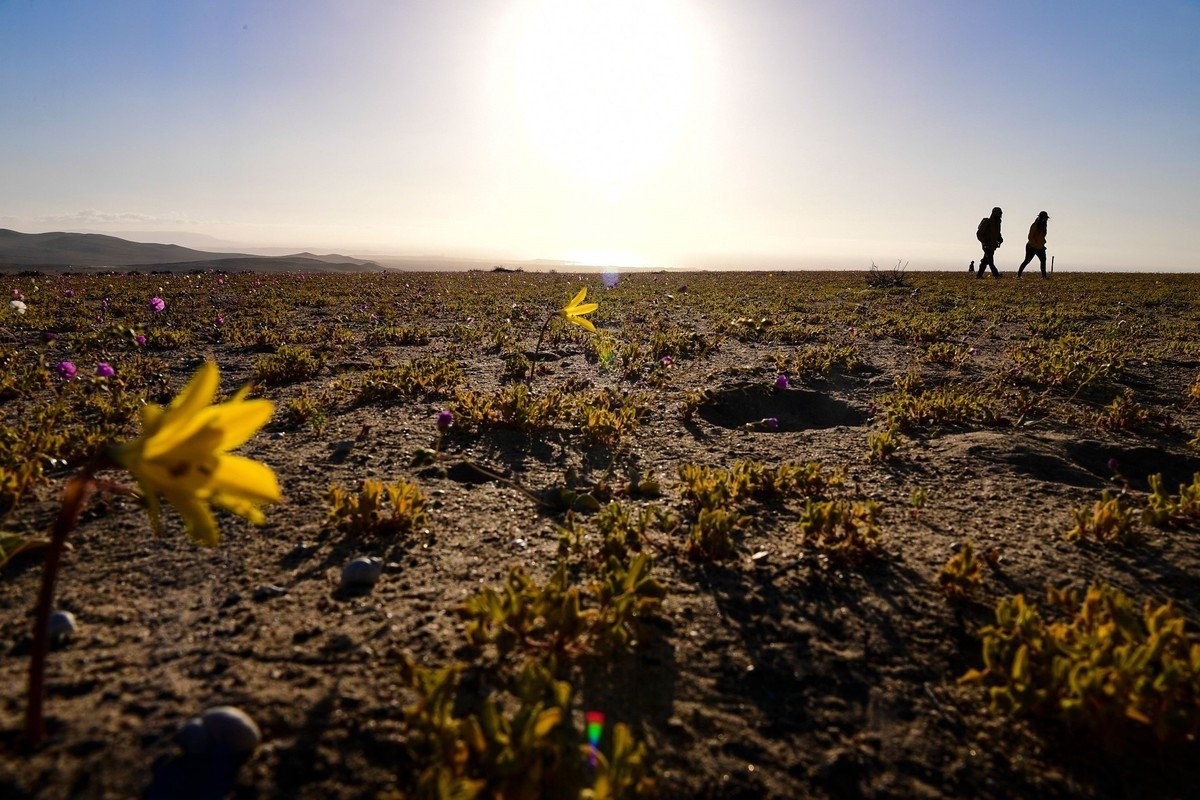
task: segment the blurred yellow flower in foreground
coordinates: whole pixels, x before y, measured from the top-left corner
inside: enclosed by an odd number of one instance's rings
[[[583,315],[593,312],[598,308],[598,303],[583,303],[587,293],[587,287],[583,287],[564,308],[557,314],[567,321],[575,324],[595,333],[595,327],[591,321],[583,318]]]
[[[220,535],[210,505],[222,507],[261,525],[265,519],[258,506],[282,500],[275,473],[262,463],[226,452],[246,442],[272,415],[274,406],[269,399],[243,400],[248,386],[224,403],[211,405],[220,379],[215,363],[207,361],[166,409],[151,403],[142,410],[143,436],[114,449],[114,459],[133,475],[145,495],[154,532],[161,530],[159,500],[160,495],[182,515],[190,538],[206,546],[216,546]]]

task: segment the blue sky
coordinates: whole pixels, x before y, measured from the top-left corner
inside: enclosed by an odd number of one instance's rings
[[[1004,207],[1006,243],[996,258],[1002,270],[1016,266],[1029,224],[1042,208],[1051,214],[1049,248],[1060,267],[1200,269],[1200,2],[731,2],[677,0],[388,2],[67,2],[0,0],[0,225],[25,231],[88,230],[134,235],[184,231],[243,246],[691,267],[862,267],[905,260],[914,268],[960,268],[977,255],[974,226],[995,204]]]

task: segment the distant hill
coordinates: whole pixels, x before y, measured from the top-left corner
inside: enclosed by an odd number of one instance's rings
[[[292,255],[269,257],[240,253],[217,253],[191,249],[172,244],[140,243],[106,235],[62,232],[27,234],[0,228],[0,268],[161,268],[176,271],[183,269],[210,269],[284,271],[319,271],[323,270],[350,271],[381,269],[375,262],[333,254],[321,256],[306,252]]]

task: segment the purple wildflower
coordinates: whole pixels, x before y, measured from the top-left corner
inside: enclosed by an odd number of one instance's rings
[[[781,390],[789,389],[790,383],[788,375],[780,373],[775,380],[775,388]]]
[[[665,367],[673,366],[674,362],[673,357],[669,355],[664,355],[660,360],[660,364]]]
[[[223,326],[225,323],[225,319],[222,315],[218,314],[216,317],[215,322],[217,326]]]
[[[70,381],[76,374],[77,368],[71,361],[61,361],[56,366],[56,370],[59,376],[64,380]]]
[[[137,334],[134,338],[136,344],[140,346],[144,346],[147,340],[145,334]]]
[[[775,417],[771,417],[763,420],[763,424],[770,430],[777,430],[779,427],[779,420]]]
[[[454,416],[452,412],[448,410],[442,410],[437,416],[436,423],[438,430],[444,432],[452,427],[454,420]]]
[[[165,309],[165,302],[161,297],[155,296],[149,302],[149,306],[154,313],[162,313]]]
[[[106,378],[115,376],[115,369],[107,362],[98,362],[96,369],[96,376]]]

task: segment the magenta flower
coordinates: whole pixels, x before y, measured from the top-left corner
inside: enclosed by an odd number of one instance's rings
[[[775,417],[771,417],[763,420],[763,424],[770,430],[777,430],[779,427],[779,420]]]
[[[77,368],[71,361],[61,361],[56,366],[56,370],[61,379],[69,381],[77,374]]]
[[[64,294],[68,298],[73,298],[75,293],[73,289],[67,289]]]
[[[222,326],[225,322],[225,318],[221,315],[217,315],[215,322],[217,326]]]
[[[436,421],[437,429],[443,432],[451,428],[454,421],[454,417],[452,412],[448,410],[442,410],[437,416]]]
[[[145,334],[139,334],[134,337],[136,344],[140,346],[144,346],[147,340]]]
[[[52,331],[44,331],[42,335],[44,342],[49,343],[54,343],[57,339],[57,334]]]
[[[775,381],[775,388],[781,390],[788,389],[790,384],[788,376],[785,374],[778,374],[778,375]]]
[[[660,364],[665,367],[673,366],[674,360],[672,356],[667,355],[660,358]]]
[[[162,313],[165,309],[165,302],[161,297],[155,296],[149,302],[149,306],[152,311],[156,313]]]
[[[98,362],[96,369],[96,376],[106,378],[115,376],[115,369],[107,362]]]

